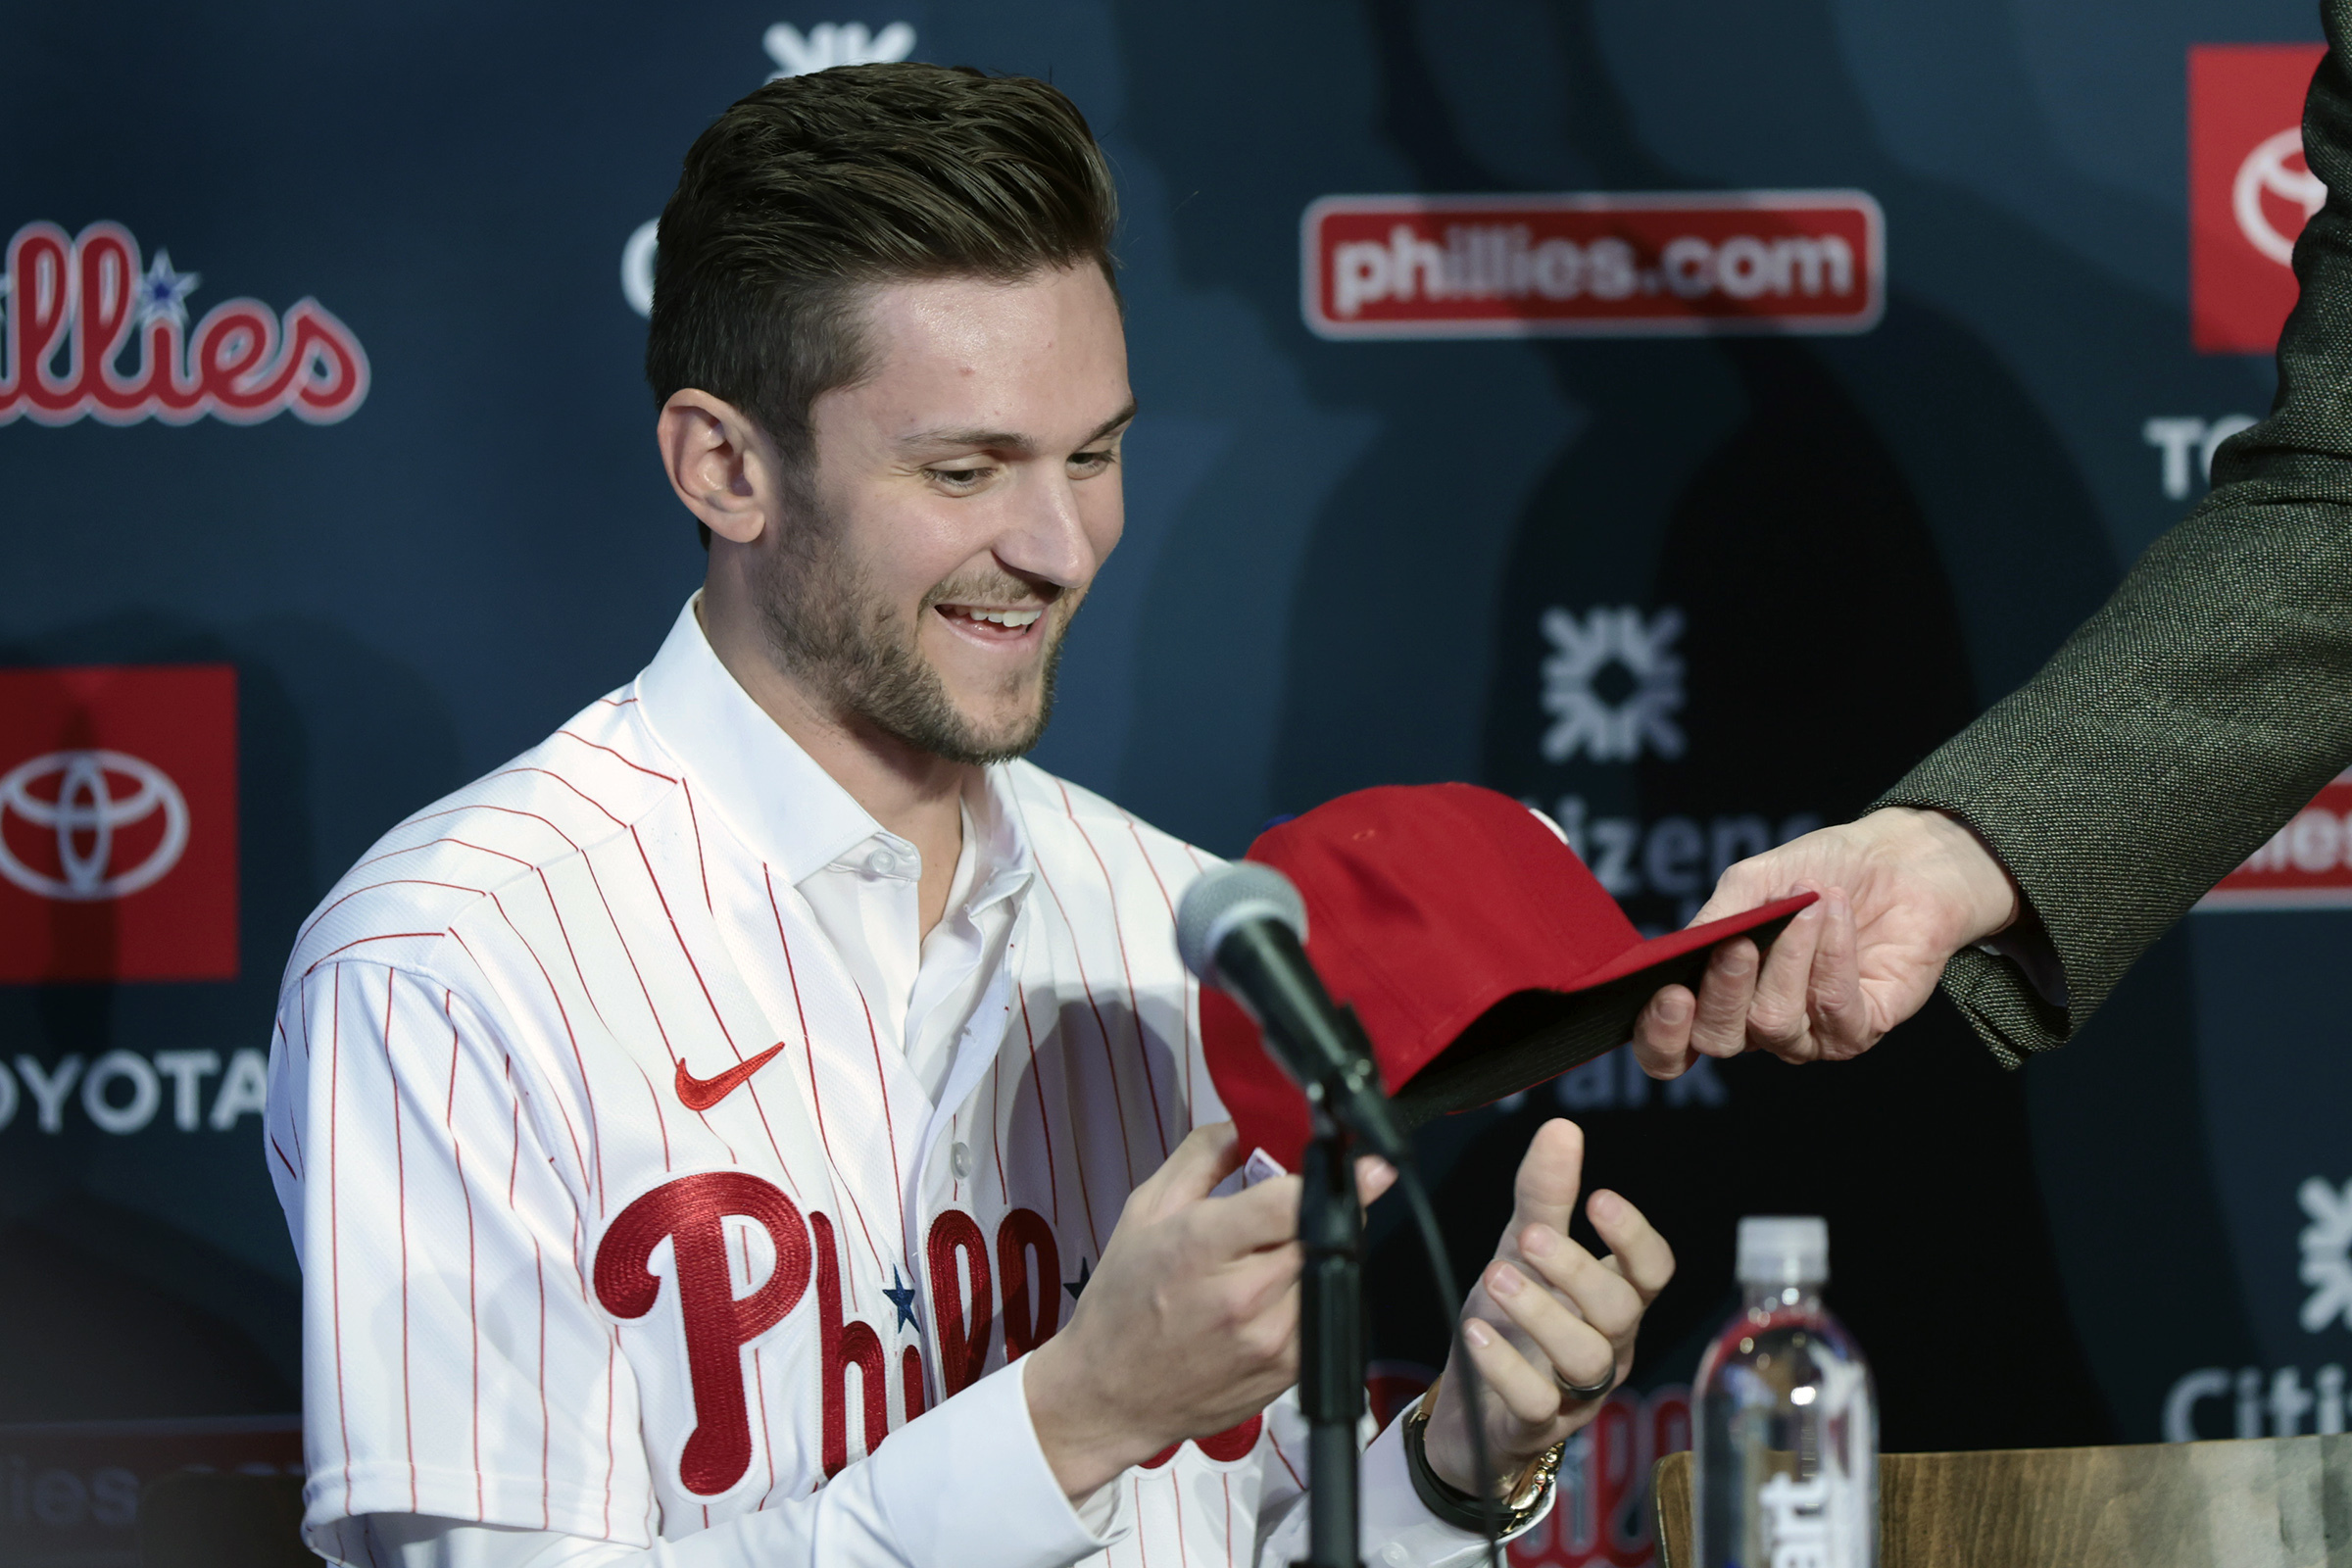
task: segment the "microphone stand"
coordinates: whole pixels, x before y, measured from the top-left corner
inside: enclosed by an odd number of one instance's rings
[[[1348,1133],[1327,1114],[1319,1095],[1310,1095],[1314,1133],[1303,1159],[1298,1234],[1302,1246],[1300,1403],[1308,1425],[1309,1550],[1299,1568],[1362,1568],[1359,1552],[1359,1459],[1357,1430],[1365,1400],[1365,1363],[1361,1310],[1362,1222]]]

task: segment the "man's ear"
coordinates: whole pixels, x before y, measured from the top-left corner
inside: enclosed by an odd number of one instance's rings
[[[781,495],[779,467],[773,446],[746,415],[731,404],[691,387],[672,394],[658,416],[657,439],[665,472],[681,502],[712,534],[739,544],[750,544],[778,519]]]

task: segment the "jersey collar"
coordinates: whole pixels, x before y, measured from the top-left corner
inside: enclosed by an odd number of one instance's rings
[[[697,614],[700,591],[686,602],[657,656],[635,683],[643,716],[658,738],[756,853],[795,885],[871,841],[884,841],[911,855],[913,849],[882,826],[746,693],[710,648]],[[967,798],[980,853],[975,904],[983,904],[1018,891],[1026,883],[1030,857],[1008,798],[1009,785],[1001,764],[984,769],[984,787]]]

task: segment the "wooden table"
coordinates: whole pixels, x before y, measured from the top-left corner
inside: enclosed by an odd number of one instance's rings
[[[1881,1470],[1881,1568],[2352,1568],[2352,1434],[2170,1445],[1883,1455]],[[1690,1455],[1679,1452],[1658,1461],[1653,1474],[1661,1568],[1693,1568]]]

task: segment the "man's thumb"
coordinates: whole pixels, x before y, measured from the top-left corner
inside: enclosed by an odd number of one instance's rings
[[[1244,1162],[1234,1124],[1229,1120],[1197,1126],[1170,1153],[1161,1167],[1136,1189],[1133,1208],[1149,1217],[1163,1214],[1207,1198],[1210,1192]]]

